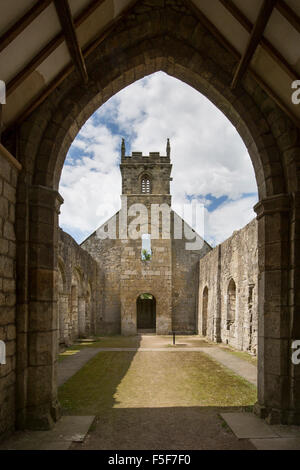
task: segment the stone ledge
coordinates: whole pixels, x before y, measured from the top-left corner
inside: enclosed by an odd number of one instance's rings
[[[1,444],[0,448],[2,450],[68,450],[72,443],[73,442],[83,442],[95,418],[94,416],[63,416],[57,423],[53,429],[48,431],[31,431],[17,432]]]
[[[300,426],[280,425],[269,425],[264,420],[249,412],[229,412],[227,413],[221,413],[221,416],[234,433],[238,439],[250,439],[250,442],[254,445],[257,450],[300,450]]]

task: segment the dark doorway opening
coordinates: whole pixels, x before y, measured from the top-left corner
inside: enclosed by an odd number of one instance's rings
[[[145,293],[139,296],[137,300],[137,329],[146,331],[151,332],[156,332],[156,301],[153,295]]]

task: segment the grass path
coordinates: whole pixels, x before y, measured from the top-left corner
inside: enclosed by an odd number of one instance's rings
[[[253,405],[257,396],[256,388],[252,385],[203,353],[186,350],[170,352],[166,351],[123,351],[119,352],[109,351],[100,352],[87,363],[59,389],[59,399],[65,414],[76,415],[96,415],[96,420],[84,444],[74,444],[73,449],[251,449],[252,445],[248,442],[238,440],[219,417],[219,413]],[[135,347],[131,344],[120,344],[116,339],[107,341],[107,347]]]
[[[65,384],[59,389],[59,399],[66,413],[95,414],[101,414],[104,408],[117,408],[185,406],[241,406],[252,405],[256,399],[256,388],[202,353],[179,351],[175,353],[154,352],[101,352],[91,360]]]

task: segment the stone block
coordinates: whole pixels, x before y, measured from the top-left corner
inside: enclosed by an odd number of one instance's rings
[[[10,202],[15,204],[16,200],[16,192],[14,187],[13,187],[9,184],[5,182],[4,181],[3,190],[3,196],[10,201]]]
[[[47,332],[35,332],[30,333],[29,348],[29,366],[47,366],[53,364],[56,359],[56,354],[55,356],[56,348],[56,344],[54,336],[54,331]]]
[[[0,276],[8,278],[13,278],[14,274],[14,264],[13,260],[7,257],[2,255],[1,257],[0,255]]]
[[[14,225],[10,222],[6,221],[4,224],[3,233],[4,238],[5,238],[8,240],[15,241],[15,236]]]
[[[2,178],[9,182],[10,180],[11,166],[9,162],[1,155],[0,158],[0,173]]]

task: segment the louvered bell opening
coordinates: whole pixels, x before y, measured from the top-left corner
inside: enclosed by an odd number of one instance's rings
[[[150,180],[148,179],[143,178],[142,181],[141,185],[142,193],[150,193]]]

